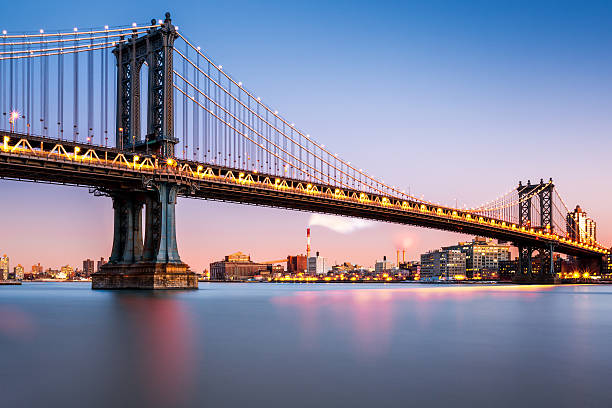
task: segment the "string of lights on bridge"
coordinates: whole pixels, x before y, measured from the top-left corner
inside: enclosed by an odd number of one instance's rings
[[[260,174],[276,180],[290,179],[309,184],[327,185],[333,191],[352,191],[374,195],[381,200],[407,202],[420,208],[437,208],[434,212],[463,214],[478,222],[485,219],[511,229],[518,228],[518,207],[520,203],[537,199],[540,189],[520,198],[516,188],[483,205],[465,210],[453,209],[419,198],[377,179],[338,156],[265,103],[241,82],[236,80],[220,65],[190,41],[174,27],[184,47],[177,45],[172,50],[180,63],[174,65],[173,82],[175,93],[175,133],[183,135],[178,145],[184,161],[204,163],[196,167],[222,166],[252,175]],[[5,131],[65,140],[65,126],[72,122],[72,141],[107,147],[116,147],[112,129],[116,128],[113,112],[116,108],[116,89],[109,80],[109,73],[116,79],[118,68],[109,54],[110,49],[163,26],[164,22],[160,20],[155,24],[133,24],[126,26],[49,31],[41,30],[37,33],[9,34],[3,30],[0,45],[0,110],[3,116],[2,127]],[[524,230],[560,238],[568,234],[565,218],[569,209],[555,190],[553,224],[548,226],[534,224]],[[4,152],[35,154],[57,154],[35,150],[20,143],[10,147],[6,138],[3,146]],[[136,161],[129,161],[118,154],[111,164],[136,168]],[[72,101],[66,97],[66,80],[72,73]],[[138,170],[148,170],[153,162],[145,157],[138,166]],[[72,160],[79,157],[76,151],[71,155],[64,150],[59,156]],[[57,110],[53,116],[49,109],[50,98],[55,98]],[[87,131],[81,135],[82,116],[86,116]],[[534,221],[540,217],[538,207],[533,205]],[[81,87],[81,71],[85,71],[86,87]],[[72,68],[65,65],[67,56],[72,56]],[[66,105],[73,106],[71,115],[63,110]],[[84,154],[80,160],[94,159],[92,154]],[[85,68],[81,67],[80,55],[85,55]],[[135,142],[149,135],[133,135]],[[164,164],[173,168],[171,162]]]

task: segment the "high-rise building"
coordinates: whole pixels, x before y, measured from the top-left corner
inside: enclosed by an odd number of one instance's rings
[[[9,262],[9,258],[6,254],[1,257],[0,258],[0,280],[6,280],[8,279],[9,271],[9,266],[10,266]]]
[[[105,265],[108,262],[102,257],[97,261],[96,270],[96,271],[100,271],[101,266]]]
[[[312,275],[316,275],[327,274],[331,269],[331,265],[327,259],[320,256],[319,252],[316,252],[316,256],[310,257],[308,259],[308,274]]]
[[[567,229],[570,239],[580,242],[592,243],[596,241],[596,222],[592,219],[588,217],[586,212],[582,210],[578,204],[573,212],[567,213]]]
[[[438,278],[449,279],[457,279],[461,277],[465,277],[466,271],[466,254],[457,249],[440,249],[442,250],[430,251],[421,255],[420,278],[425,280]]]
[[[14,267],[14,279],[17,280],[23,280],[24,276],[24,269],[22,265],[20,264],[18,264],[18,265]]]
[[[87,277],[94,273],[94,261],[90,259],[87,259],[83,261],[83,275]]]
[[[287,273],[291,274],[302,273],[308,273],[308,260],[307,256],[301,255],[297,255],[295,256],[287,256]]]
[[[481,278],[485,279],[498,278],[499,262],[510,260],[510,245],[495,243],[493,240],[480,237],[476,237],[470,242],[461,242],[456,245],[441,248],[444,250],[459,250],[464,253],[466,257],[466,269],[465,273],[467,278]]]

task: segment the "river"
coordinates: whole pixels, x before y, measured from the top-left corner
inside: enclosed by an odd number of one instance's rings
[[[430,407],[612,407],[612,286],[540,286],[484,285],[200,283],[200,290],[183,292],[91,291],[89,283],[25,283],[21,286],[0,286],[0,406],[5,407]]]

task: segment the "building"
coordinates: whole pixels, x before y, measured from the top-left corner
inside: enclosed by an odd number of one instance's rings
[[[421,255],[421,259],[420,276],[421,280],[436,279],[458,279],[465,278],[466,270],[466,254],[457,249],[440,249],[442,250],[431,251]]]
[[[382,261],[376,261],[375,264],[375,273],[377,274],[381,274],[390,272],[394,265],[392,262],[388,261],[387,260],[386,256],[384,256]]]
[[[465,274],[467,278],[484,279],[498,279],[499,261],[510,261],[510,245],[496,243],[491,240],[480,237],[476,237],[470,242],[461,242],[456,245],[441,248],[444,250],[459,250],[466,255],[466,268]]]
[[[100,271],[101,266],[105,265],[107,262],[102,256],[96,263],[96,271]]]
[[[611,249],[611,253],[605,256],[602,268],[602,272],[603,274],[612,278],[612,247]]]
[[[13,276],[15,280],[23,280],[24,278],[24,267],[20,264],[18,264],[18,265],[14,267],[14,271]]]
[[[308,273],[308,260],[307,256],[301,255],[294,256],[287,256],[287,273],[291,274],[304,273]]]
[[[580,206],[576,206],[575,210],[567,214],[567,231],[571,239],[580,242],[585,242],[592,243],[596,242],[596,222],[587,216],[587,213],[582,210]]]
[[[327,274],[331,270],[331,266],[329,262],[326,258],[320,256],[319,252],[316,252],[316,256],[308,258],[308,274],[312,275],[316,275]]]
[[[9,261],[9,257],[6,254],[1,257],[0,258],[0,280],[8,280],[9,274],[9,269],[10,265]]]
[[[338,274],[352,272],[357,272],[361,270],[361,266],[354,264],[354,265],[348,262],[344,262],[343,264],[339,265],[333,265],[331,269],[333,273]]]
[[[43,273],[43,268],[41,264],[39,263],[35,265],[32,265],[31,270],[31,274],[34,276],[39,275]]]
[[[94,273],[94,261],[88,258],[89,259],[84,260],[83,263],[83,275],[86,277],[92,276],[90,275]]]
[[[245,280],[264,273],[268,273],[268,264],[261,264],[251,261],[250,256],[242,253],[243,252],[237,252],[226,256],[225,255],[224,260],[211,263],[210,266],[210,278],[213,280]]]
[[[57,277],[59,279],[66,279],[70,280],[74,278],[74,270],[71,266],[67,265],[65,265],[60,268],[60,271]]]
[[[503,260],[498,262],[498,279],[504,281],[509,281],[513,280],[517,273],[519,269],[519,263],[518,258],[514,260]]]
[[[420,270],[421,266],[420,262],[414,261],[404,261],[399,263],[398,267],[399,269],[399,273],[403,275],[407,280],[415,280],[420,274]]]

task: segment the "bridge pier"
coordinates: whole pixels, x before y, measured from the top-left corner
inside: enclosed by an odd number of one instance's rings
[[[153,185],[153,191],[133,192],[129,191],[113,192],[109,194],[113,200],[114,216],[114,234],[112,252],[108,263],[101,267],[99,271],[92,275],[92,289],[194,289],[198,287],[197,277],[180,258],[176,241],[175,209],[178,186],[173,184],[160,182]],[[142,224],[142,209],[146,203],[145,220],[145,235],[143,243]]]
[[[554,251],[552,244],[546,248],[535,248],[518,244],[519,256],[518,258],[519,262],[518,269],[514,281],[515,283],[532,284],[555,283],[555,278],[554,259],[553,257]],[[537,269],[534,273],[533,262],[533,253],[536,249],[538,252],[538,258],[539,264]]]

